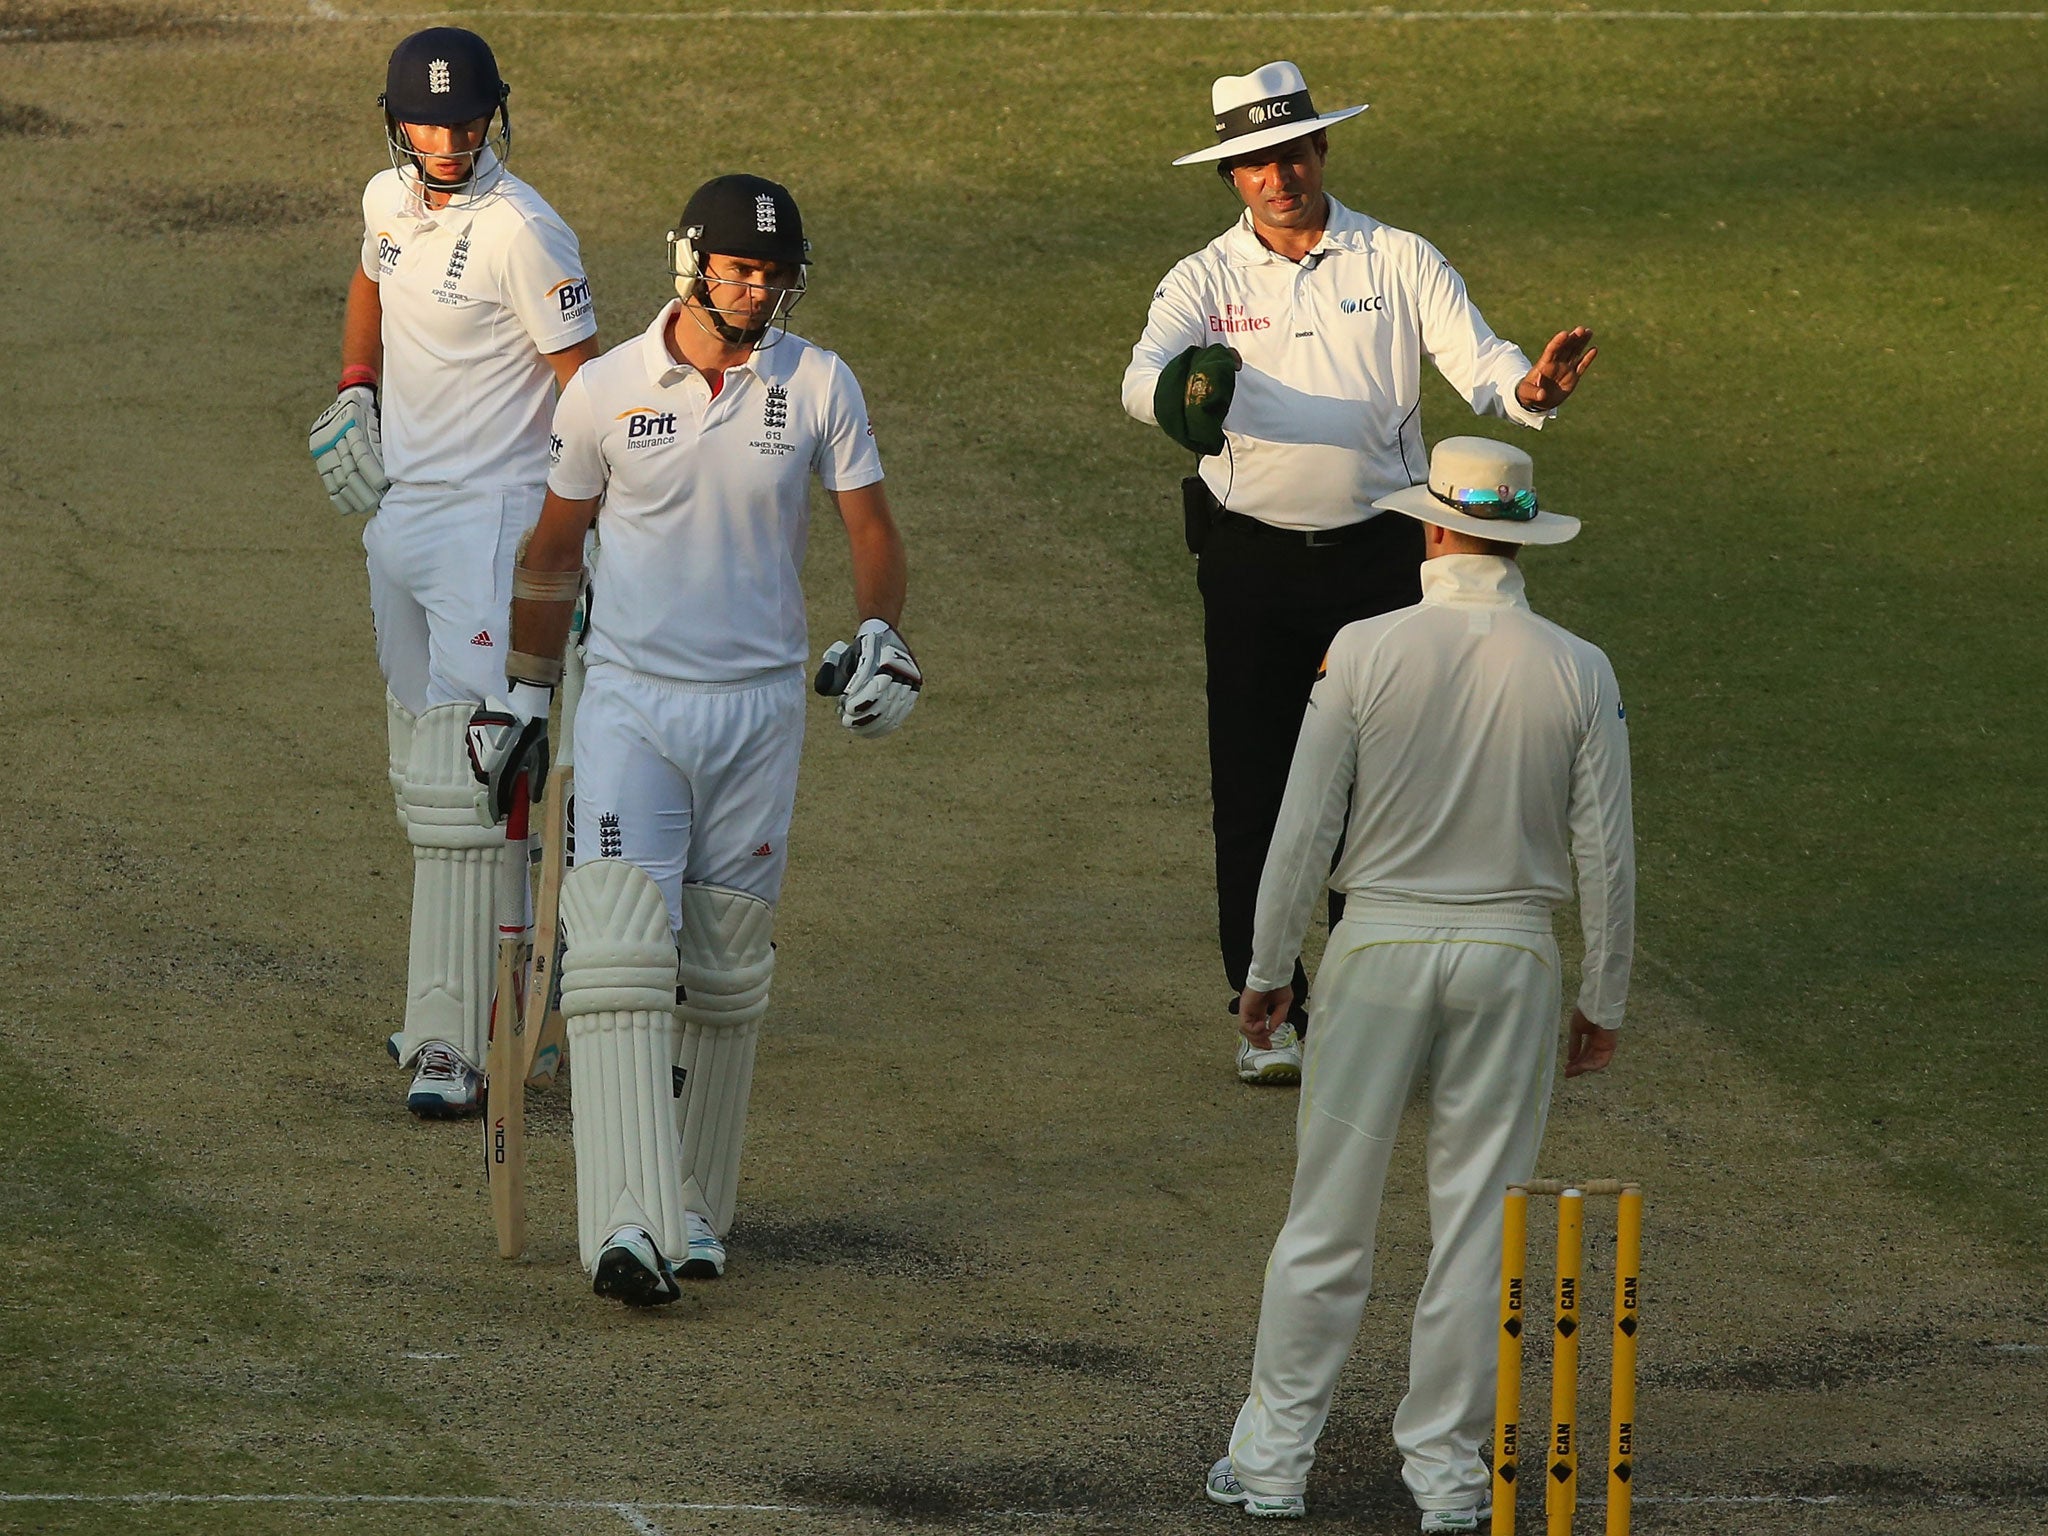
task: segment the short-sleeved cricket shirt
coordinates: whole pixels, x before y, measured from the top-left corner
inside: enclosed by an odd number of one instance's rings
[[[551,490],[568,499],[604,498],[597,524],[601,546],[590,622],[589,655],[656,676],[694,682],[736,682],[808,661],[808,642],[801,574],[809,527],[809,483],[813,474],[831,492],[859,489],[884,478],[862,392],[850,369],[836,354],[787,333],[725,373],[716,395],[698,371],[670,355],[665,333],[679,306],[672,300],[645,332],[584,366],[564,391],[555,414]]]
[[[362,269],[379,284],[384,354],[380,387],[384,464],[393,482],[489,490],[538,485],[546,478],[555,374],[543,356],[592,337],[597,325],[575,235],[541,197],[486,154],[478,172],[484,190],[476,201],[430,210],[417,194],[416,182],[392,169],[372,179],[364,191]]]

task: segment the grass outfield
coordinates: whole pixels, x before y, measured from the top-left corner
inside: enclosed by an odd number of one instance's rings
[[[1173,483],[1186,458],[1118,411],[1115,386],[1157,276],[1230,217],[1214,176],[1164,162],[1204,141],[1209,77],[1291,55],[1324,101],[1374,104],[1332,135],[1331,191],[1443,248],[1499,330],[1529,345],[1575,321],[1598,329],[1602,355],[1581,397],[1531,447],[1546,500],[1587,520],[1579,542],[1529,558],[1534,601],[1614,656],[1634,726],[1642,881],[1639,1020],[1611,1082],[1560,1101],[1554,1156],[1654,1171],[1644,1486],[1879,1494],[1891,1512],[1788,1511],[1772,1530],[1942,1530],[1936,1493],[2007,1502],[1973,1530],[2036,1529],[2045,1494],[1990,1417],[2017,1380],[2040,1407],[2038,1305],[2048,1154],[2038,1073],[2048,878],[2034,593],[2047,575],[2048,389],[2040,375],[2048,21],[1688,20],[649,19],[611,1],[520,16],[468,9],[515,83],[516,165],[579,230],[608,344],[637,331],[664,293],[662,230],[703,176],[744,166],[791,183],[818,259],[799,329],[846,355],[865,383],[913,561],[910,630],[933,685],[910,729],[879,750],[812,723],[777,1005],[747,1175],[769,1264],[696,1312],[723,1329],[785,1421],[718,1420],[726,1454],[689,1467],[716,1498],[838,1502],[965,1524],[986,1508],[1150,1509],[1225,1428],[1251,1340],[1244,1308],[1285,1182],[1288,1099],[1235,1094],[1209,944],[1197,613]],[[392,831],[356,531],[325,510],[302,447],[332,372],[359,185],[382,162],[372,99],[401,21],[318,23],[285,6],[197,25],[168,10],[0,2],[0,164],[20,190],[0,244],[18,293],[0,394],[0,514],[15,572],[4,922],[0,975],[0,1489],[661,1494],[653,1429],[601,1433],[645,1337],[591,1312],[557,1243],[528,1267],[490,1267],[471,1163],[403,1127],[377,1045],[403,972],[405,856]],[[1355,1529],[1391,1530],[1378,1388],[1365,1384],[1317,1477]],[[0,1530],[282,1530],[274,1508],[0,1506]],[[811,1255],[868,1208],[931,1240],[912,1268],[829,1271]],[[565,1232],[562,1111],[537,1100],[536,1230]],[[813,552],[814,633],[846,625],[843,541],[821,523]],[[621,1530],[612,1516],[446,1507],[436,1526]],[[1361,1360],[1400,1335],[1413,1242],[1391,1245]],[[507,1403],[580,1439],[491,1457],[480,1426]],[[1738,1402],[1746,1361],[1792,1334],[1836,1351]],[[1873,1367],[1873,1339],[1948,1338],[1939,1357]],[[1431,440],[1475,424],[1436,382],[1423,408]],[[1016,1340],[980,1355],[953,1346],[997,1307]],[[348,1531],[417,1528],[402,1509],[321,1515]],[[1015,1362],[1078,1331],[1088,1370]],[[446,1344],[467,1380],[422,1394],[417,1370]],[[1709,1531],[1709,1516],[1649,1506],[1640,1528]],[[1929,1441],[1929,1420],[1986,1448],[1973,1460]],[[1784,1290],[1736,1296],[1749,1260]],[[983,1420],[1013,1394],[1039,1415]]]

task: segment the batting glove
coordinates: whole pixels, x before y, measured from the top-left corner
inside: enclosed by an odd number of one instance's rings
[[[341,389],[333,403],[317,418],[309,433],[309,449],[325,490],[338,512],[368,516],[376,511],[390,483],[383,469],[380,422],[376,391],[370,384],[357,384]]]
[[[851,646],[842,649],[842,663],[849,672],[840,700],[840,724],[864,738],[885,736],[900,727],[916,703],[923,684],[922,674],[902,637],[891,625],[874,617],[862,623]]]
[[[494,698],[476,709],[466,730],[467,755],[476,781],[486,787],[494,821],[502,822],[510,815],[520,774],[528,775],[528,798],[537,802],[543,796],[548,768],[547,710],[532,715],[506,701]]]

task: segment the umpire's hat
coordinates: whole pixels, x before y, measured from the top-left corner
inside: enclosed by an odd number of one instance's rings
[[[468,123],[490,116],[499,109],[509,94],[488,44],[475,33],[456,27],[433,27],[409,35],[394,49],[388,64],[386,89],[380,100],[387,112],[399,122],[449,126]]]
[[[1277,146],[1320,130],[1369,110],[1365,105],[1340,108],[1318,115],[1301,70],[1291,61],[1274,61],[1244,76],[1217,77],[1212,86],[1214,125],[1219,144],[1176,158],[1175,165],[1220,161],[1241,154]]]

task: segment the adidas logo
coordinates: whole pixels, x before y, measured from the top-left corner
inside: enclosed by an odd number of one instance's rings
[[[752,857],[759,858],[772,856],[773,852],[771,844],[765,842],[753,851]]]
[[[477,633],[469,643],[473,646],[487,648],[491,648],[494,643],[488,631],[484,630]]]

